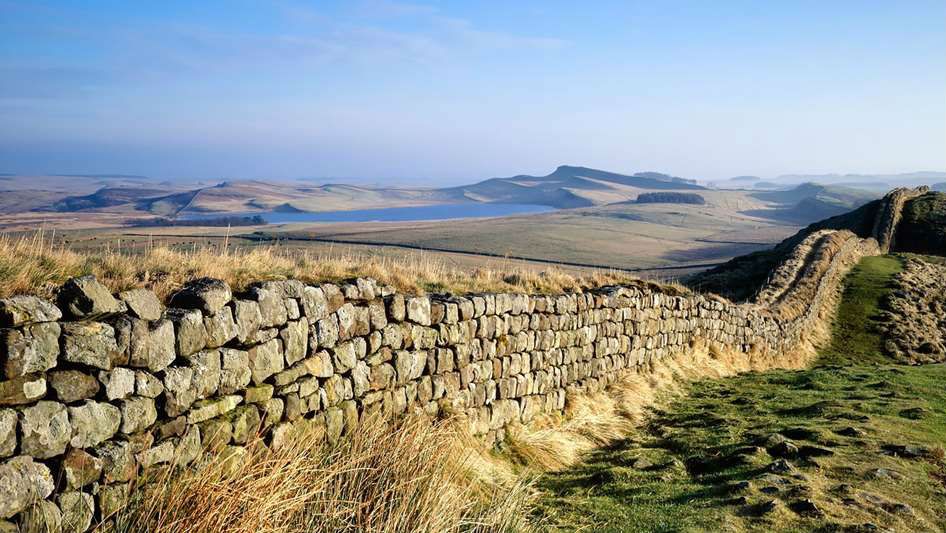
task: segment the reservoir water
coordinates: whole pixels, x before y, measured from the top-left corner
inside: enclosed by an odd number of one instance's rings
[[[494,217],[547,212],[555,209],[551,207],[531,204],[470,203],[444,204],[421,206],[321,212],[289,212],[235,213],[212,213],[186,214],[179,218],[187,220],[205,220],[219,218],[223,216],[245,216],[260,215],[269,223],[275,224],[301,222],[359,222],[382,221],[415,221],[456,219],[480,217]]]

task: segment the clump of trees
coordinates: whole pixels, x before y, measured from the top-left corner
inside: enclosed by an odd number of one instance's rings
[[[650,193],[642,193],[637,198],[637,203],[666,203],[703,205],[706,203],[704,198],[700,195],[695,193],[671,192],[652,192]]]
[[[213,218],[191,219],[179,219],[164,217],[159,217],[143,219],[134,219],[127,221],[128,225],[134,227],[161,227],[184,226],[244,226],[263,225],[267,224],[266,220],[260,215],[254,215],[252,216],[225,216]]]

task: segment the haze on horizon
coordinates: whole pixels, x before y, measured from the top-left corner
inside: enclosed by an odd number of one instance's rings
[[[636,2],[609,1],[580,6],[572,2],[463,2],[411,3],[383,0],[304,2],[298,0],[140,3],[0,0],[0,173],[125,173],[167,178],[272,178],[348,176],[435,186],[521,173],[546,174],[559,164],[578,164],[620,172],[659,171],[700,180],[750,174],[766,177],[790,173],[892,173],[946,169],[946,7],[942,0],[799,2],[700,1]]]

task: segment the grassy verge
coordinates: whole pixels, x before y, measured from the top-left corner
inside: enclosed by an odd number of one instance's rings
[[[946,531],[946,466],[943,448],[946,434],[946,365],[916,367],[893,365],[878,352],[880,337],[872,321],[894,275],[900,268],[899,260],[890,257],[865,259],[848,279],[832,342],[815,368],[797,371],[779,370],[694,382],[687,395],[663,402],[663,408],[650,411],[647,424],[609,447],[590,453],[578,465],[545,475],[537,482],[542,494],[538,513],[553,531],[587,530],[620,532],[720,531],[849,532],[884,530],[903,531]]]

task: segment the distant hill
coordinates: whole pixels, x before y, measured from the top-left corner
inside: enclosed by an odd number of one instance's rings
[[[483,202],[534,204],[563,208],[586,207],[608,203],[612,200],[627,200],[635,196],[636,189],[653,190],[706,190],[690,180],[654,172],[644,172],[626,175],[583,167],[571,166],[561,166],[547,176],[520,175],[507,178],[494,178],[471,185],[442,189],[438,191],[450,198],[460,198]]]
[[[747,211],[746,214],[801,224],[805,224],[842,214],[858,207],[878,197],[876,193],[848,187],[821,185],[814,183],[805,183],[791,189],[753,192],[750,196],[765,201],[781,205],[775,209]]]
[[[133,188],[118,187],[112,188],[106,187],[88,195],[66,197],[52,205],[51,210],[62,212],[70,212],[91,210],[123,205],[139,201],[143,198],[160,196],[166,194],[167,190],[157,189]]]
[[[931,189],[935,191],[942,192],[946,192],[946,182],[940,182],[942,183],[937,183],[931,186]]]

